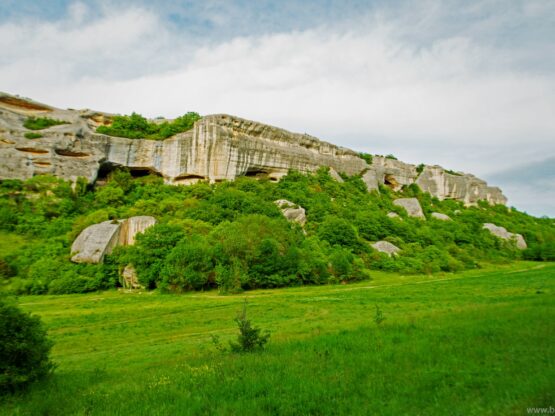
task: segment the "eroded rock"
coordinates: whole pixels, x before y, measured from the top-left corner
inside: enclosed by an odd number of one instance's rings
[[[292,169],[304,172],[313,172],[323,166],[330,168],[330,175],[339,181],[343,181],[337,172],[361,176],[369,191],[378,191],[380,185],[388,186],[397,191],[403,187],[416,183],[424,191],[441,199],[457,199],[470,206],[480,200],[486,200],[491,203],[507,203],[500,190],[469,174],[453,174],[438,166],[425,166],[422,171],[411,164],[380,156],[374,156],[370,165],[355,152],[317,139],[309,135],[294,133],[253,121],[223,114],[206,116],[195,123],[193,129],[161,141],[113,137],[96,133],[98,125],[109,125],[113,115],[91,110],[63,110],[0,92],[0,179],[28,179],[38,174],[48,174],[73,181],[82,176],[91,183],[97,180],[99,172],[124,166],[131,171],[149,172],[160,175],[166,183],[187,185],[203,180],[214,182],[233,180],[240,175],[277,181]],[[27,131],[23,126],[25,118],[46,116],[67,122],[40,131],[43,137],[30,141],[24,137]]]
[[[403,208],[406,210],[408,215],[412,217],[417,218],[425,219],[425,217],[420,204],[417,198],[401,198],[393,201],[394,204]]]
[[[120,222],[106,221],[101,223],[92,225],[84,229],[79,235],[73,243],[71,249],[72,256],[71,261],[78,263],[101,263],[106,255],[111,253],[114,248],[118,245],[119,237],[119,230],[121,226]]]
[[[385,253],[390,256],[398,254],[398,253],[402,250],[393,244],[387,241],[379,241],[372,244],[371,245],[375,250],[380,252]]]
[[[504,227],[498,226],[492,223],[485,223],[483,226],[484,229],[486,229],[493,235],[504,240],[510,241],[514,241],[515,244],[518,249],[523,250],[527,248],[527,244],[524,238],[521,234],[513,233],[507,231]]]
[[[125,220],[111,221],[107,221],[89,226],[82,231],[73,243],[71,249],[72,256],[71,261],[78,263],[101,263],[104,259],[105,255],[110,254],[116,246],[123,245],[130,245],[134,244],[137,233],[143,232],[149,227],[155,224],[156,220],[152,217],[146,216],[136,216]]]
[[[432,214],[431,212],[431,217],[442,221],[451,221],[452,219],[447,215],[442,213],[434,212]]]
[[[298,205],[290,201],[284,199],[280,199],[273,202],[280,208],[280,209],[285,218],[289,221],[297,223],[304,227],[306,221],[306,214],[305,209]]]

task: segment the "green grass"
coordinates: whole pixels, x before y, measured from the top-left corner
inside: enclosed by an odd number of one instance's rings
[[[7,398],[0,408],[1,415],[89,415],[276,414],[291,415],[308,414],[475,415],[526,414],[526,407],[554,407],[555,375],[553,339],[555,339],[555,264],[520,263],[458,274],[406,276],[374,272],[374,280],[348,285],[262,290],[231,296],[220,296],[215,292],[168,295],[149,292],[124,293],[115,291],[83,295],[20,297],[21,307],[42,317],[55,344],[52,355],[59,368],[51,379],[33,386],[27,393]],[[227,341],[237,333],[233,319],[247,297],[249,303],[248,314],[255,324],[273,333],[266,351],[253,354],[220,354],[209,341],[212,333]],[[379,305],[386,319],[379,327],[374,323],[375,305]]]
[[[42,130],[57,125],[68,124],[68,122],[60,120],[44,117],[34,118],[36,117],[30,117],[25,120],[23,126],[30,130]]]

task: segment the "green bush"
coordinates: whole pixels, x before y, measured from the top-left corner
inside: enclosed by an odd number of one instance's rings
[[[114,116],[110,126],[99,126],[96,131],[99,133],[112,136],[129,138],[134,139],[144,139],[161,140],[191,129],[196,121],[200,119],[199,113],[190,112],[183,115],[170,122],[157,123],[151,122],[141,115],[133,112],[130,116]]]
[[[271,335],[267,332],[262,333],[261,328],[253,327],[250,321],[247,317],[247,301],[245,300],[242,311],[235,320],[239,330],[239,334],[236,342],[230,342],[230,347],[232,351],[241,353],[246,352],[250,352],[263,349]]]
[[[23,312],[16,306],[0,298],[0,394],[11,393],[23,388],[33,381],[41,379],[50,374],[54,367],[48,356],[53,343],[48,340],[39,318]]]
[[[37,139],[43,137],[43,135],[39,133],[30,132],[26,132],[28,133],[25,133],[24,137],[28,139]]]
[[[30,130],[42,130],[54,126],[58,125],[69,124],[68,122],[45,117],[41,117],[37,118],[33,117],[28,117],[25,121],[23,125],[26,128]]]

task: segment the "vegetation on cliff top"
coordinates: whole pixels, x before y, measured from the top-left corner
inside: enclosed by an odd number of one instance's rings
[[[130,262],[135,266],[140,282],[147,287],[179,292],[217,287],[223,292],[292,285],[350,282],[369,278],[373,269],[408,273],[453,272],[480,267],[488,263],[505,263],[516,259],[555,260],[555,227],[551,219],[535,218],[504,206],[490,206],[484,202],[470,209],[455,201],[439,201],[412,185],[395,194],[384,186],[379,193],[368,193],[360,177],[350,177],[343,184],[332,179],[326,169],[309,176],[292,171],[278,183],[248,178],[214,184],[202,182],[189,186],[168,186],[159,177],[149,176],[133,179],[128,171],[114,171],[105,186],[90,189],[79,181],[74,191],[69,183],[47,176],[38,176],[27,181],[5,180],[0,185],[0,269],[2,286],[11,292],[32,294],[85,292],[116,287],[119,283],[119,271]],[[71,243],[84,228],[94,223],[135,215],[153,215],[160,222],[138,237],[135,246],[120,248],[106,258],[105,264],[72,264],[69,260]],[[305,208],[307,213],[306,235],[298,225],[287,222],[273,201],[284,198]],[[494,237],[481,226],[486,222],[495,223],[525,237],[529,248],[522,253],[513,244]],[[429,221],[409,218],[403,209],[394,205],[393,200],[400,196],[418,198]],[[402,248],[399,256],[389,257],[372,249],[370,241],[386,240]],[[429,217],[432,211],[450,215],[453,221],[439,221]],[[397,212],[401,219],[387,217],[388,212]]]
[[[68,122],[45,117],[41,117],[37,118],[33,117],[28,117],[25,121],[23,125],[26,128],[30,130],[42,130],[54,126],[59,125],[68,124]]]
[[[175,119],[170,122],[166,121],[159,123],[151,122],[141,115],[136,113],[130,115],[114,116],[112,120],[112,124],[108,126],[99,126],[96,132],[112,136],[129,138],[134,139],[142,139],[163,140],[176,134],[184,132],[191,129],[196,121],[201,118],[199,114],[194,112],[189,112]]]

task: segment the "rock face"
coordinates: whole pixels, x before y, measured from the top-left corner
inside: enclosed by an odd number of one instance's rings
[[[305,225],[306,221],[306,214],[305,209],[285,199],[275,200],[274,202],[280,209],[282,213],[287,220],[291,222],[295,222],[303,226]]]
[[[156,223],[155,218],[147,216],[137,216],[125,220],[113,221],[107,221],[89,226],[81,232],[72,245],[71,250],[72,256],[71,261],[78,263],[101,263],[106,255],[111,253],[116,246],[123,245],[130,245],[134,244],[136,234],[144,232],[149,227]]]
[[[491,234],[499,238],[510,241],[514,241],[515,244],[518,249],[523,250],[527,248],[526,242],[521,234],[512,233],[508,231],[503,227],[490,223],[484,223],[483,228],[488,230]]]
[[[390,242],[384,241],[379,241],[370,245],[376,250],[376,251],[388,254],[390,256],[395,255],[402,250]]]
[[[70,260],[76,263],[99,263],[103,261],[105,255],[111,253],[114,248],[118,245],[119,231],[121,224],[118,222],[106,221],[101,223],[92,225],[84,229],[73,243],[71,249],[71,253],[75,253]]]
[[[442,221],[451,221],[451,219],[448,215],[441,213],[433,212],[432,214],[431,212],[431,217]]]
[[[474,204],[481,199],[494,203],[505,203],[506,199],[498,188],[490,187],[483,181],[469,174],[452,174],[437,166],[426,166],[421,172],[413,165],[375,155],[370,166],[353,151],[325,142],[308,135],[293,133],[274,127],[228,115],[209,115],[196,122],[192,130],[161,141],[119,138],[96,133],[97,126],[110,123],[112,115],[90,110],[63,110],[29,100],[0,93],[0,179],[27,179],[37,175],[48,174],[74,181],[80,176],[92,183],[117,166],[127,167],[133,174],[151,173],[160,175],[168,184],[190,184],[202,180],[213,182],[232,180],[239,176],[248,176],[276,181],[293,169],[303,172],[312,172],[323,166],[329,167],[331,176],[341,182],[338,172],[350,175],[361,175],[369,191],[377,191],[382,184],[396,190],[416,182],[423,190],[441,199],[451,198]],[[55,118],[69,123],[41,130],[42,137],[33,140],[23,137],[28,131],[22,126],[28,116]]]
[[[417,218],[425,219],[425,217],[418,199],[414,198],[402,198],[392,201],[396,205],[402,207],[406,210],[409,216]]]

